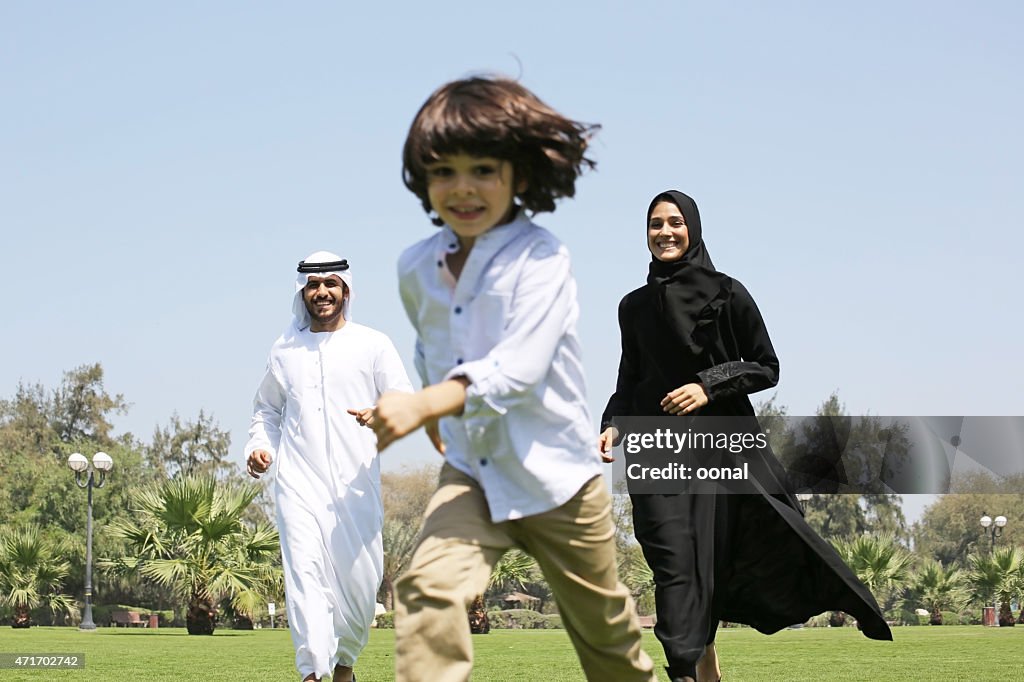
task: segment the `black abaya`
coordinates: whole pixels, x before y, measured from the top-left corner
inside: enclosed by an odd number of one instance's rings
[[[866,637],[891,640],[891,634],[872,595],[828,544],[807,525],[792,494],[773,495],[766,491],[785,490],[785,474],[769,449],[756,452],[764,460],[751,481],[756,494],[632,495],[635,535],[655,576],[657,619],[655,633],[664,648],[673,675],[695,677],[695,664],[714,637],[719,620],[749,624],[767,635],[827,610],[845,610],[857,619]],[[618,416],[668,416],[659,405],[667,393],[687,383],[702,383],[710,403],[691,414],[710,416],[754,416],[748,394],[776,385],[779,364],[760,313],[751,296],[740,282],[716,271],[702,243],[699,216],[692,199],[674,191],[669,196],[680,207],[689,230],[690,248],[676,263],[653,262],[648,284],[624,297],[619,308],[622,349],[617,385],[602,418],[602,430]]]

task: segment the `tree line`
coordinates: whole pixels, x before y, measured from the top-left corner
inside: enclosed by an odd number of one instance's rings
[[[230,437],[205,410],[190,419],[174,414],[145,441],[130,433],[115,435],[111,420],[131,407],[122,395],[109,393],[104,385],[102,365],[93,363],[65,372],[59,386],[50,390],[39,384],[18,384],[12,397],[0,401],[0,617],[16,625],[77,623],[84,594],[87,497],[65,464],[70,453],[107,452],[115,462],[103,488],[94,492],[94,604],[129,604],[169,614],[171,623],[185,623],[191,632],[212,632],[217,618],[250,622],[264,612],[266,601],[284,601],[277,533],[269,522],[269,505],[260,487],[250,483],[230,460]]]
[[[261,486],[252,484],[230,460],[230,437],[205,410],[192,419],[174,414],[145,441],[130,433],[115,435],[111,420],[131,408],[124,396],[107,392],[99,363],[69,370],[56,388],[22,383],[0,405],[0,617],[15,622],[75,624],[84,592],[86,499],[65,463],[70,452],[109,452],[116,464],[106,486],[96,493],[94,509],[94,604],[130,604],[171,614],[170,620],[198,633],[212,632],[217,620],[246,627],[262,617],[269,601],[284,603],[278,536],[271,524],[272,505]],[[982,605],[1000,601],[1000,621],[1009,624],[1024,592],[1024,498],[1019,477],[997,482],[977,473],[957,480],[959,494],[940,496],[916,524],[907,525],[898,494],[818,494],[803,502],[808,523],[833,544],[877,597],[892,621],[913,621],[916,609],[926,609],[930,622],[942,622],[945,613],[979,613]],[[394,583],[408,565],[426,505],[436,486],[438,465],[383,474],[385,576],[377,599],[390,611],[394,605]],[[537,613],[554,612],[551,594],[533,559],[515,550],[502,558],[474,609],[478,622],[487,610],[520,606]],[[620,577],[630,588],[641,614],[654,613],[653,580],[633,535],[629,495],[614,495]],[[788,410],[773,399],[759,405],[761,423],[770,424],[774,445],[791,436],[782,426]],[[1009,519],[995,547],[977,521],[986,512]],[[816,410],[819,418],[846,416],[838,395],[831,395]],[[877,439],[868,419],[849,438]]]

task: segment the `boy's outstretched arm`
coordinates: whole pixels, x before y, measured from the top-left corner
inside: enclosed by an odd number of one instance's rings
[[[466,397],[466,387],[471,383],[468,379],[460,376],[427,387],[413,394],[394,392],[385,393],[380,398],[375,409],[371,426],[377,436],[377,450],[382,451],[392,443],[410,433],[426,423],[444,416],[461,414],[464,408]]]

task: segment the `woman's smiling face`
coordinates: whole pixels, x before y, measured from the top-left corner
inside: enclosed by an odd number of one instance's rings
[[[673,202],[658,202],[651,212],[648,222],[648,248],[657,260],[664,262],[671,262],[676,261],[683,257],[689,246],[689,236],[685,220],[679,208]]]

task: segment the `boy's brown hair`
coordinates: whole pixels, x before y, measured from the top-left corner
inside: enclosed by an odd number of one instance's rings
[[[426,166],[447,155],[460,153],[498,158],[513,163],[515,183],[525,178],[528,187],[517,198],[530,212],[554,211],[556,198],[574,196],[575,181],[584,168],[594,168],[595,162],[584,155],[590,138],[600,126],[571,120],[558,113],[517,82],[503,78],[473,77],[447,83],[434,92],[419,110],[410,128],[403,151],[403,179],[405,184],[421,201],[425,211],[431,211],[427,190]]]

